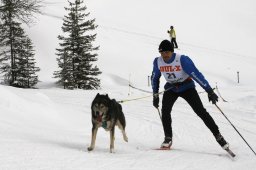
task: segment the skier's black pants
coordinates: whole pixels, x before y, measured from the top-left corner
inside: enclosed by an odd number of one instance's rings
[[[172,123],[171,114],[172,108],[175,102],[178,98],[179,97],[181,97],[187,101],[194,111],[203,121],[213,134],[215,137],[219,132],[219,131],[218,127],[211,116],[210,115],[206,110],[203,105],[199,96],[195,88],[191,88],[183,92],[177,93],[174,92],[170,90],[166,91],[163,95],[162,106],[162,120],[165,136],[166,137],[172,137]]]
[[[176,38],[171,38],[171,43],[173,44],[174,48],[178,48],[177,41],[176,43]]]

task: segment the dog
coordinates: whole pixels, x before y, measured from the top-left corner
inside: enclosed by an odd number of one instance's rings
[[[95,148],[95,144],[97,132],[99,127],[103,127],[106,131],[110,131],[110,153],[113,153],[114,151],[115,128],[116,124],[118,126],[122,133],[124,141],[128,142],[128,138],[125,131],[126,123],[125,117],[123,112],[122,110],[122,106],[114,99],[111,100],[108,95],[109,94],[103,95],[102,95],[98,93],[92,102],[91,107],[92,127],[91,145],[87,148],[89,152],[90,151],[91,151]]]

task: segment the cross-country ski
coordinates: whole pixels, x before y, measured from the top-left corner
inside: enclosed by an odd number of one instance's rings
[[[228,148],[226,149],[225,149],[230,156],[234,158],[236,155]]]

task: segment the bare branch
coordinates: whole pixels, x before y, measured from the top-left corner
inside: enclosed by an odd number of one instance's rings
[[[12,14],[13,17],[27,24],[31,23],[34,20],[31,18],[35,17],[34,15],[38,13],[41,14],[40,8],[42,7],[42,0],[2,0],[2,2],[0,8],[0,13],[2,13],[5,11],[7,11]]]

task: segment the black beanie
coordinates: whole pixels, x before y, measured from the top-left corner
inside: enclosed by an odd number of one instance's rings
[[[158,51],[159,49],[159,52],[169,51],[174,52],[174,48],[172,43],[168,40],[164,40],[160,43],[159,47]]]

